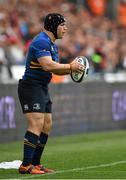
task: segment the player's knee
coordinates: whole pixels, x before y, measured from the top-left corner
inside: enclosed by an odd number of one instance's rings
[[[52,120],[50,119],[46,119],[44,123],[44,124],[43,128],[44,132],[49,133],[52,128]]]
[[[41,132],[43,128],[43,123],[41,122],[34,122],[36,121],[33,122],[29,124],[29,128],[30,128],[36,131]]]
[[[33,114],[28,115],[30,114],[27,115],[28,123],[28,128],[32,129],[36,131],[41,132],[43,128],[44,124],[44,116],[42,114],[38,114],[38,113],[35,114],[31,113]]]
[[[52,127],[52,120],[50,119],[48,120],[46,120],[45,125],[47,129],[51,129]]]

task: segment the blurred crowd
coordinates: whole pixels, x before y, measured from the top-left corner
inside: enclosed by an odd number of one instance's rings
[[[61,63],[67,63],[74,59],[76,56],[83,55],[89,58],[91,70],[91,73],[100,72],[100,73],[111,72],[116,72],[121,71],[126,69],[126,26],[118,21],[118,17],[113,18],[109,18],[104,14],[101,15],[93,14],[89,8],[84,6],[80,4],[76,4],[75,1],[65,0],[0,0],[0,72],[3,65],[7,68],[10,78],[13,78],[13,75],[11,71],[11,66],[16,64],[17,65],[25,65],[25,56],[30,43],[33,37],[38,33],[43,30],[43,21],[46,14],[50,12],[58,12],[64,15],[67,20],[68,32],[65,36],[62,41],[58,40],[56,43],[58,44]],[[126,6],[126,2],[122,1],[123,5]]]

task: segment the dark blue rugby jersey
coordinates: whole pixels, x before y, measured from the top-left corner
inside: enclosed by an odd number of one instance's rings
[[[42,70],[42,66],[41,68],[39,61],[37,59],[41,57],[47,56],[51,56],[53,60],[57,62],[59,61],[58,50],[57,46],[52,42],[50,38],[45,32],[41,32],[33,39],[30,45],[28,53],[26,57],[26,63],[25,72],[23,78],[25,80],[34,80],[41,84],[46,85],[49,83],[52,77],[52,73]]]

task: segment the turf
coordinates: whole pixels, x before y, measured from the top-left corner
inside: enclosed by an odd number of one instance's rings
[[[113,132],[108,132],[90,133],[77,135],[67,136],[55,138],[50,138],[46,147],[43,159],[44,166],[47,166],[56,170],[55,174],[37,175],[20,175],[17,170],[13,169],[5,170],[0,168],[0,179],[125,179],[126,177],[126,131],[111,131]],[[0,144],[0,162],[4,161],[19,160],[22,158],[22,142],[13,142],[15,143]]]

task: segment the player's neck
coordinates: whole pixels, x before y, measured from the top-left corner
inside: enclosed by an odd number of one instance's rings
[[[55,42],[56,38],[54,36],[52,32],[45,30],[44,31],[50,38],[52,42]]]

